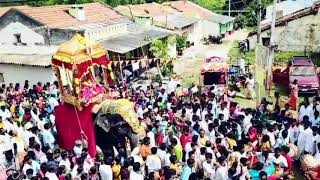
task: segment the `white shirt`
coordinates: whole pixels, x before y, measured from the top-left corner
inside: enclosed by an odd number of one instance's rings
[[[210,176],[210,179],[214,179],[215,175],[215,171],[213,166],[212,163],[208,163],[206,160],[202,165],[204,172],[205,173],[207,174],[207,177]]]
[[[306,129],[305,130],[305,136],[304,134],[305,142],[305,151],[308,152],[312,153],[314,149],[314,143],[315,143],[313,139],[313,132],[311,128],[310,127]]]
[[[126,69],[123,70],[123,71],[126,77],[127,77],[131,75],[132,75],[131,71],[130,71]]]
[[[3,120],[4,128],[5,130],[6,128],[7,132],[12,131],[10,130],[14,131],[18,129],[18,127],[16,123],[15,122],[11,123],[11,122],[7,120]]]
[[[129,180],[144,180],[144,176],[143,175],[132,170],[130,173]]]
[[[46,177],[50,180],[59,180],[59,179],[55,173],[52,173],[48,172],[45,174],[45,178]]]
[[[23,167],[23,171],[24,175],[26,175],[26,171],[29,169],[32,169],[33,171],[33,175],[35,175],[36,174],[35,169],[37,168],[33,167],[33,163],[32,165],[30,165],[26,163],[25,163]]]
[[[217,180],[227,180],[228,178],[228,169],[226,165],[225,166],[221,166],[217,168],[214,179]]]
[[[108,165],[102,164],[104,165],[100,165],[99,170],[101,178],[101,180],[113,180],[113,173],[110,165]]]
[[[146,161],[146,165],[148,168],[148,173],[157,171],[157,170],[161,169],[161,161],[158,155],[150,155],[148,156],[147,157]]]
[[[270,140],[271,147],[273,147],[275,144],[276,143],[274,133],[272,132],[267,131],[269,132],[265,133],[269,136]]]
[[[153,132],[151,131],[150,130],[147,134],[147,137],[151,138],[150,139],[150,143],[151,147],[155,147],[156,146],[155,143],[155,136]]]
[[[274,157],[274,161],[273,161],[274,163],[279,165],[279,171],[280,173],[284,172],[284,168],[287,168],[288,166],[288,164],[286,158],[284,156],[280,155],[278,158]]]
[[[69,160],[69,159],[64,160],[63,158],[59,163],[59,167],[63,165],[65,166],[67,171],[71,170],[70,169],[71,164]]]
[[[320,165],[320,152],[317,152],[314,157],[317,163],[318,162]]]
[[[11,116],[11,114],[9,110],[7,109],[4,110],[4,111],[0,109],[0,115],[2,118],[2,120],[5,120],[10,118]]]
[[[305,107],[304,105],[300,107],[299,114],[299,120],[302,121],[304,116],[309,116],[307,117],[311,118],[313,111],[313,110],[311,106]]]
[[[217,115],[218,116],[220,115],[218,114],[223,114],[224,116],[223,122],[224,121],[230,120],[229,119],[229,114],[230,114],[228,109],[226,108],[222,109],[224,110],[219,109]]]
[[[170,166],[170,162],[171,164],[170,159],[171,154],[169,153],[167,153],[165,157],[165,162],[164,166]]]
[[[49,104],[51,109],[53,110],[55,107],[59,105],[59,102],[55,99],[57,98],[51,97],[50,97],[48,101],[48,105]]]
[[[158,149],[157,153],[161,161],[162,168],[163,166],[164,168],[165,163],[166,153],[167,152],[160,149]]]
[[[144,114],[142,107],[140,106],[137,111],[137,113],[138,117],[143,118],[143,114]]]

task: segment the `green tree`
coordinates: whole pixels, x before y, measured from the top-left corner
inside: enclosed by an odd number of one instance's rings
[[[238,21],[244,25],[244,26],[251,27],[256,27],[257,23],[257,13],[259,9],[259,7],[257,1],[258,0],[254,0],[244,9],[245,11],[237,16]],[[272,0],[261,0],[261,9],[265,9],[268,6],[272,4]]]
[[[193,0],[191,1],[203,7],[212,11],[215,10],[222,10],[224,8],[225,4],[225,0]]]
[[[187,41],[187,36],[183,35],[177,35],[176,38],[176,47],[178,51],[182,51],[185,47],[186,49]]]
[[[165,60],[169,58],[169,50],[167,42],[163,40],[153,40],[151,44],[150,50],[157,59],[160,59],[160,61]],[[161,72],[160,66],[158,62],[157,60],[157,69],[162,80],[163,76]]]

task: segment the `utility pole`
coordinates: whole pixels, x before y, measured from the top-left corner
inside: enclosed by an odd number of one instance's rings
[[[275,30],[276,18],[276,8],[277,0],[273,0],[273,8],[272,17],[271,28],[270,41],[268,49],[268,56],[267,72],[266,85],[269,97],[270,97],[271,92],[272,88],[271,86],[272,82],[272,74],[273,56],[275,46],[274,37]]]
[[[227,1],[229,2],[228,5],[229,3],[228,10],[228,15],[230,18],[231,14],[231,0]]]
[[[261,96],[260,91],[261,93],[261,85],[263,84],[263,80],[259,77],[258,72],[262,73],[260,72],[262,71],[261,64],[261,47],[261,24],[260,26],[261,20],[261,0],[257,0],[258,5],[257,20],[257,41],[255,51],[255,79],[256,83],[255,87],[256,101],[256,107],[258,107],[260,102]]]
[[[261,23],[260,25],[261,21],[261,0],[256,0],[258,1],[258,5],[257,20],[257,44],[259,44],[260,46],[261,42]]]

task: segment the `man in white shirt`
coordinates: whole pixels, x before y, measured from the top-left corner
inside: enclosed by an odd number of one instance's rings
[[[154,172],[157,171],[161,169],[161,161],[158,155],[157,154],[157,149],[156,147],[152,147],[151,150],[151,155],[147,156],[146,163],[146,164],[148,171],[148,175],[150,172]]]
[[[167,90],[168,94],[169,94],[175,91],[176,87],[176,85],[175,81],[174,81],[170,78],[168,83]]]
[[[113,180],[113,174],[111,166],[112,164],[112,159],[110,158],[106,158],[105,160],[105,164],[100,165],[99,170],[101,178],[101,180]]]
[[[228,168],[226,162],[226,158],[223,156],[221,156],[218,158],[219,166],[216,170],[214,179],[217,180],[224,180],[228,179]]]
[[[273,130],[274,129],[272,125],[269,125],[268,129],[267,127],[267,131],[266,135],[268,135],[270,140],[271,147],[273,147],[274,146],[276,142],[275,137]]]
[[[50,180],[59,180],[59,179],[55,173],[55,167],[51,166],[48,168],[48,172],[46,172],[45,177],[46,177]]]
[[[139,162],[135,162],[133,165],[133,169],[130,173],[130,175],[129,180],[144,180],[144,176],[140,173],[140,164]]]
[[[132,78],[133,75],[132,72],[127,69],[124,69],[123,72],[127,80],[127,81],[131,78]]]
[[[66,153],[65,151],[61,153],[62,160],[59,162],[59,167],[63,165],[65,166],[67,171],[70,171],[71,164],[68,158],[68,156],[67,151]]]
[[[52,111],[53,110],[54,110],[55,107],[59,105],[59,103],[55,97],[55,96],[53,93],[48,100],[48,103]]]
[[[221,121],[228,121],[229,119],[230,114],[229,110],[224,106],[226,105],[221,105],[221,107],[222,108],[218,109],[218,114],[217,112],[218,116],[221,114],[225,115],[224,116],[223,120]]]
[[[281,153],[281,149],[282,148],[279,147],[275,148],[274,160],[273,161],[275,165],[276,166],[280,167],[278,168],[278,172],[275,172],[280,175],[281,174],[286,170],[287,167],[288,169],[288,164],[286,159]]]
[[[215,175],[215,169],[213,165],[212,158],[212,154],[210,153],[206,153],[205,155],[206,161],[203,162],[203,166],[202,166],[206,177],[209,177],[210,179],[214,179]]]
[[[165,164],[166,152],[166,145],[167,144],[163,143],[160,145],[160,149],[157,150],[157,153],[161,161],[161,164],[163,168]]]
[[[305,127],[305,131],[304,135],[305,139],[305,149],[304,147],[305,152],[312,153],[314,150],[313,132],[309,125],[310,125],[310,122],[304,122],[306,123],[304,127]]]
[[[2,120],[5,120],[10,118],[11,117],[11,113],[10,112],[6,107],[4,103],[0,108],[0,115],[2,118]]]

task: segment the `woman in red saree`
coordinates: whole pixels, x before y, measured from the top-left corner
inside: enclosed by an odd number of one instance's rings
[[[293,110],[297,110],[298,108],[298,81],[299,80],[295,79],[292,84],[293,85],[290,85],[291,92],[290,94],[290,98],[288,102],[288,103]]]

